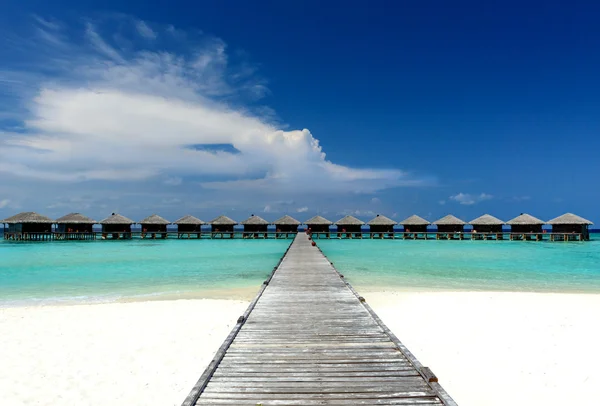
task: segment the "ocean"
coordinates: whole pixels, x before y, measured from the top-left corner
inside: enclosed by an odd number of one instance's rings
[[[600,238],[596,233],[589,242],[482,241],[392,240],[348,240],[343,242],[332,240],[317,240],[320,247],[337,269],[344,274],[357,290],[385,290],[408,289],[521,291],[538,292],[579,292],[600,293]]]
[[[136,239],[128,241],[51,242],[33,243],[0,241],[0,306],[66,303],[150,300],[165,298],[251,298],[286,250],[292,240],[171,240],[151,241]],[[600,239],[595,234],[590,242],[460,241],[368,240],[317,240],[318,245],[334,264],[359,291],[370,290],[422,289],[519,291],[600,293]]]
[[[164,297],[174,298],[197,297],[229,298],[238,296],[251,297],[277,264],[292,240],[157,240],[153,241],[134,239],[125,241],[43,242],[0,242],[0,306],[13,305],[85,302],[107,302],[119,300],[146,300]]]

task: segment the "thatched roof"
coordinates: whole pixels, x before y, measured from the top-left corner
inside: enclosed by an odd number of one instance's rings
[[[196,217],[189,215],[187,215],[183,217],[174,222],[173,224],[182,225],[202,225],[206,223]]]
[[[79,213],[71,213],[59,218],[54,222],[57,224],[96,224],[96,221],[86,216]]]
[[[224,215],[222,215],[212,220],[209,224],[214,225],[237,225],[238,223],[230,218]]]
[[[48,217],[34,212],[23,212],[3,220],[4,223],[11,224],[38,223],[36,224],[51,224],[55,222]]]
[[[112,215],[108,217],[101,221],[100,220],[100,224],[125,224],[129,225],[134,224],[134,221],[128,218],[118,214],[114,213]]]
[[[304,222],[304,224],[311,225],[330,225],[334,224],[330,221],[321,216],[317,215],[308,220]]]
[[[270,223],[269,222],[259,216],[252,214],[249,218],[241,222],[242,225],[267,225]]]
[[[458,218],[453,215],[450,214],[433,222],[434,225],[464,225],[467,223],[462,220]]]
[[[507,222],[505,223],[508,225],[543,225],[546,223],[545,222],[528,214],[524,213],[522,213],[522,214]]]
[[[339,226],[348,225],[364,225],[365,223],[361,220],[353,216],[347,215],[341,219],[336,222],[335,221],[335,225],[341,225]]]
[[[169,221],[158,215],[154,214],[153,214],[140,221],[139,220],[139,224],[161,225],[166,225],[171,224]]]
[[[473,225],[501,225],[506,224],[501,220],[495,217],[488,214],[485,214],[469,222],[468,224]]]
[[[548,221],[547,224],[554,225],[592,225],[594,224],[590,221],[574,214],[570,213],[567,213]]]
[[[419,226],[428,225],[431,223],[430,222],[417,215],[413,215],[398,223],[404,226]]]
[[[274,225],[299,225],[302,223],[301,222],[288,215],[286,215],[273,222]]]
[[[373,225],[395,225],[398,223],[393,220],[383,215],[378,214],[375,218],[371,219],[369,222],[366,223],[370,226]]]

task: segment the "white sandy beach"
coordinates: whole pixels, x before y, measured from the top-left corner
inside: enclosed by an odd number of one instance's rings
[[[244,301],[222,300],[179,300],[104,304],[0,309],[0,405],[5,406],[30,405],[54,405],[58,406],[81,405],[92,406],[147,405],[179,405],[200,376],[218,348],[248,304]]]
[[[248,304],[242,300],[178,300],[109,304],[6,308],[0,310],[0,404],[8,406],[27,405],[179,405]],[[420,360],[437,374],[441,383],[461,406],[500,405],[597,405],[600,397],[600,376],[596,369],[600,363],[598,315],[600,311],[600,295],[463,292],[365,292],[364,296],[384,321]]]
[[[600,295],[578,294],[471,292],[373,293],[365,292],[363,295],[385,323],[424,365],[429,366],[438,377],[441,383],[460,406],[531,405],[598,405],[600,397],[600,350],[597,346],[600,341]]]

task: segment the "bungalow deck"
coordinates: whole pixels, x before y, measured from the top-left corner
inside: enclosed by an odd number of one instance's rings
[[[97,232],[46,232],[42,233],[32,232],[16,232],[2,231],[0,226],[0,238],[12,241],[47,241],[102,240],[159,239],[173,238],[180,239],[292,239],[296,237],[297,232],[280,232],[276,231],[258,232],[212,232],[208,231],[180,232],[175,231],[159,232],[142,232],[138,231],[109,233]],[[466,232],[462,233],[416,232],[407,232],[397,231],[384,233],[380,232],[342,232],[331,231],[327,232],[314,232],[312,236],[314,240],[323,239],[393,239],[416,240],[484,240],[535,241],[585,241],[586,237],[581,233],[555,233],[551,232],[535,233],[513,233],[509,232],[495,233]]]
[[[298,234],[282,259],[247,310],[237,323],[184,402],[183,406],[202,405],[356,405],[457,405],[439,384],[435,375],[421,364],[383,323],[365,302],[337,271],[317,247],[313,247],[305,234]]]

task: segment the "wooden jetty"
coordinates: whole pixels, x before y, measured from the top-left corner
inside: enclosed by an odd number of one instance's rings
[[[430,369],[422,366],[419,362],[384,324],[353,288],[349,285],[317,247],[312,246],[306,234],[298,234],[281,261],[229,335],[184,402],[183,406],[202,405],[367,405],[457,405],[440,385]]]

